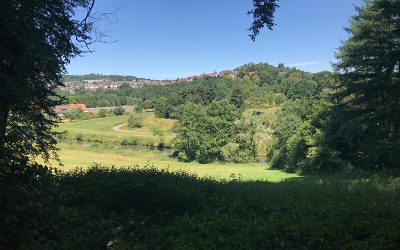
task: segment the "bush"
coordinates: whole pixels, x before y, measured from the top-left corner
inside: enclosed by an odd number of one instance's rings
[[[141,104],[137,104],[136,106],[135,104],[134,111],[137,113],[142,113],[143,111],[143,106]]]
[[[143,121],[144,119],[142,115],[131,115],[128,120],[128,126],[131,128],[139,128],[143,127]]]
[[[114,114],[117,115],[123,115],[125,113],[125,109],[122,107],[120,106],[114,109]]]
[[[76,133],[75,139],[78,141],[82,141],[83,140],[83,136],[82,133],[78,133],[77,135]]]
[[[102,118],[106,117],[106,116],[108,112],[108,110],[104,108],[103,108],[99,109],[99,110],[97,114],[98,116]]]
[[[179,152],[177,157],[179,161],[184,162],[190,162],[191,160],[186,154],[184,151],[181,151]]]
[[[64,113],[64,116],[65,118],[73,120],[77,120],[82,118],[84,114],[84,111],[80,108],[72,108],[68,110]]]
[[[138,138],[133,138],[133,137],[131,138],[124,138],[122,139],[120,144],[123,145],[139,145],[140,143]]]
[[[222,153],[226,161],[231,162],[238,163],[242,163],[251,162],[253,159],[252,155],[251,150],[240,149],[240,145],[236,143],[229,143],[222,148]]]

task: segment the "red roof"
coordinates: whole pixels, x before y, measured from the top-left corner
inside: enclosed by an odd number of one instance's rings
[[[87,107],[86,108],[86,104],[69,104],[69,108],[80,108],[84,111],[86,111]]]

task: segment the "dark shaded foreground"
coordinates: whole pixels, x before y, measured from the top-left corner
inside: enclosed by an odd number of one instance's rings
[[[54,174],[37,165],[27,167],[15,166],[1,173],[0,180],[0,223],[0,245],[6,249],[210,249],[298,249],[302,248],[395,249],[400,247],[400,180],[387,177],[334,176],[293,179],[279,183],[257,182],[219,182],[208,179],[203,179],[184,173],[171,173],[153,168],[143,169],[111,169],[95,166],[86,171],[78,170],[65,174],[58,173]]]

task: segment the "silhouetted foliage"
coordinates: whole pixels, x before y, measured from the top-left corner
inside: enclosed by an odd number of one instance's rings
[[[252,33],[249,35],[254,42],[261,29],[265,26],[271,30],[275,24],[273,21],[274,17],[275,10],[279,7],[277,4],[278,0],[253,0],[254,7],[255,8],[250,11],[248,11],[248,14],[253,16],[253,22],[251,28],[248,29]]]
[[[17,158],[25,158],[29,155],[33,156],[41,154],[47,160],[51,151],[55,149],[57,133],[53,129],[55,113],[51,110],[53,106],[60,103],[61,99],[54,91],[56,87],[63,86],[61,73],[65,72],[65,64],[69,62],[70,58],[81,54],[88,44],[94,41],[96,37],[91,37],[93,24],[90,14],[94,1],[84,0],[73,0],[69,1],[59,0],[52,1],[36,0],[28,1],[13,0],[0,2],[0,80],[2,87],[0,94],[0,157]],[[81,8],[89,10],[82,21],[76,18],[75,12]]]

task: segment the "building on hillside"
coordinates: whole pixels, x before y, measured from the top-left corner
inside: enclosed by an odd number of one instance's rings
[[[87,109],[86,104],[78,103],[77,104],[59,105],[58,105],[54,107],[53,106],[53,110],[58,114],[62,114],[73,108],[80,108],[85,112],[87,112]]]

